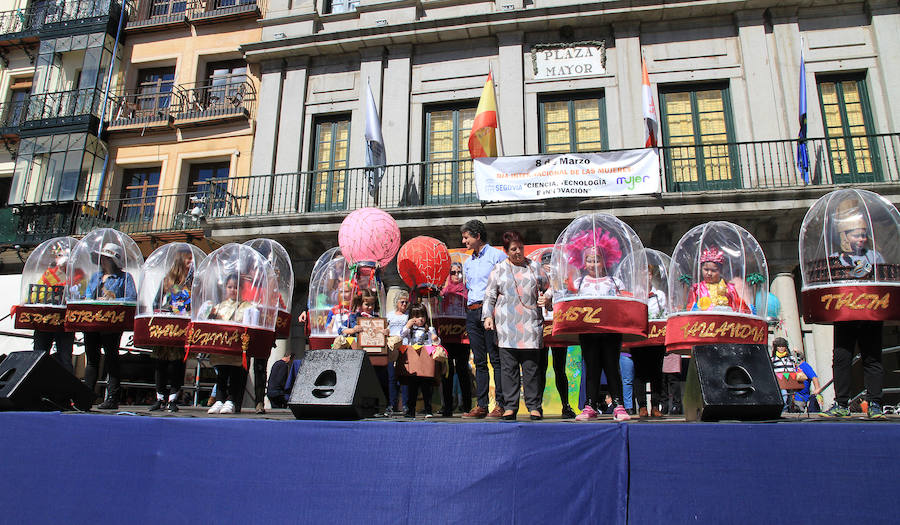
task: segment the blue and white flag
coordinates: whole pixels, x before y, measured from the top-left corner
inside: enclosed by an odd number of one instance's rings
[[[366,161],[369,193],[374,197],[380,184],[384,173],[386,161],[386,157],[380,119],[371,89],[371,86],[367,84],[367,98],[366,121],[365,135],[366,143]]]
[[[806,184],[810,184],[809,167],[809,156],[806,142],[807,134],[807,101],[806,78],[805,64],[801,45],[800,69],[799,86],[799,130],[797,152],[797,166],[803,180]]]

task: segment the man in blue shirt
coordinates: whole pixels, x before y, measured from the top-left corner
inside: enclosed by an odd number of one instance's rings
[[[501,251],[487,244],[487,233],[484,224],[477,220],[469,220],[461,227],[462,241],[466,248],[472,250],[472,256],[464,263],[463,268],[468,294],[466,327],[476,369],[476,386],[477,404],[470,412],[463,414],[463,418],[482,418],[486,417],[499,418],[502,414],[503,397],[501,385],[500,362],[495,332],[485,330],[481,318],[483,301],[490,274],[496,264],[506,259],[506,255]],[[488,369],[488,356],[494,371],[494,386],[496,404],[493,411],[488,413],[490,373]]]

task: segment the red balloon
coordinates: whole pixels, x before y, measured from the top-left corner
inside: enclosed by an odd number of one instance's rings
[[[451,261],[448,249],[445,244],[438,240],[427,236],[417,236],[404,244],[400,249],[397,256],[398,272],[405,283],[413,289],[425,286],[439,288],[443,286],[449,274]]]

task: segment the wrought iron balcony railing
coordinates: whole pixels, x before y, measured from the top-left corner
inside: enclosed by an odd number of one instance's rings
[[[109,123],[108,128],[112,130],[131,127],[143,127],[166,126],[170,124],[173,111],[177,106],[173,106],[175,96],[171,90],[162,92],[149,92],[145,90],[133,90],[122,94],[109,96],[108,105],[106,117]]]
[[[188,22],[199,24],[216,22],[241,17],[260,17],[265,8],[265,0],[128,0],[126,4],[127,20],[126,28],[150,28]]]
[[[119,3],[115,0],[64,0],[54,3],[47,9],[47,13],[44,21],[47,24],[53,24],[93,18],[103,17],[119,13],[118,9]]]
[[[253,116],[256,102],[256,90],[251,82],[246,81],[211,84],[207,81],[194,83],[177,85],[174,92],[177,99],[176,120],[203,120]]]
[[[21,8],[16,10],[0,12],[0,40],[6,41],[10,40],[23,39],[29,36],[36,36],[37,32],[43,25],[49,6],[45,4],[34,7]]]
[[[0,103],[0,134],[14,134],[22,124],[24,122],[28,103],[26,99],[21,101]]]
[[[101,117],[100,107],[102,103],[103,95],[101,90],[94,88],[57,92],[31,94],[28,99],[25,121],[31,121],[92,115]]]
[[[253,218],[347,211],[367,206],[378,206],[389,209],[477,204],[471,160],[449,160],[384,166],[383,178],[374,197],[368,190],[368,180],[373,168],[357,168],[213,179],[200,183],[193,192],[157,194],[155,187],[143,190],[141,194],[94,203],[68,202],[20,207],[17,235],[21,242],[35,243],[57,235],[82,234],[102,226],[113,227],[129,233],[148,233],[200,229],[204,223],[239,218]],[[782,140],[660,148],[666,193],[721,191],[791,190],[806,187],[796,164],[797,140]],[[828,189],[837,185],[900,182],[900,133],[878,135],[808,139],[810,185]],[[728,154],[727,162],[707,162],[713,153]],[[700,187],[710,181],[721,185],[716,188]],[[723,183],[725,172],[731,177],[728,188]]]

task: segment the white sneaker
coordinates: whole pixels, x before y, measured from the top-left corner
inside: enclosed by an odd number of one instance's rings
[[[217,401],[208,409],[208,414],[216,414],[220,413],[224,405],[221,401]]]
[[[226,401],[219,412],[221,414],[231,414],[235,413],[235,409],[234,405],[232,401]]]

